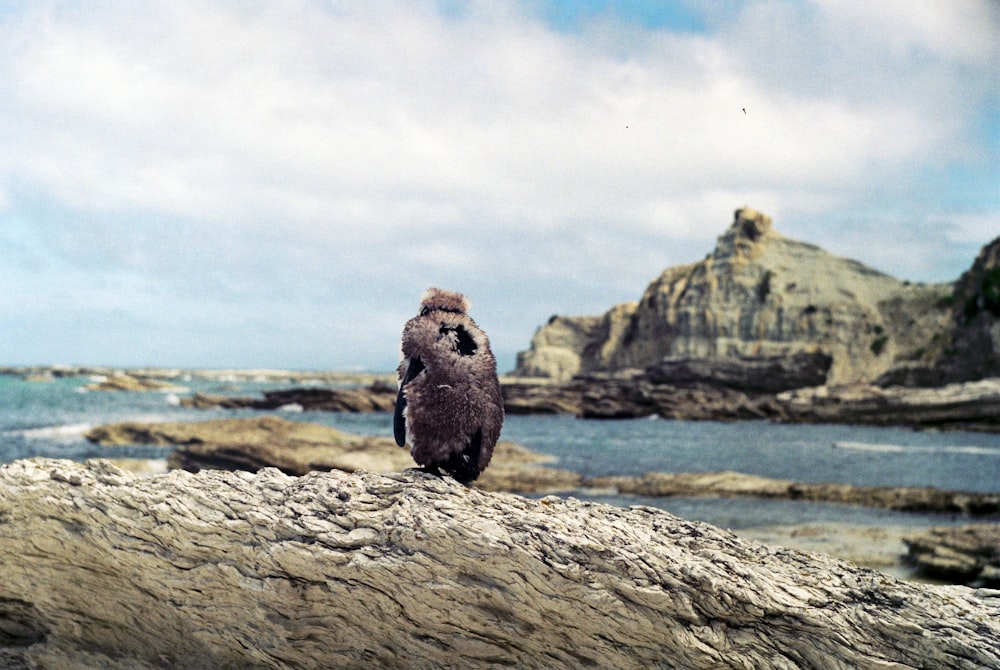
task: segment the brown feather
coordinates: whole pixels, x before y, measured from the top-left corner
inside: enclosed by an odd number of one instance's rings
[[[397,442],[410,444],[412,458],[420,465],[432,470],[439,467],[464,483],[474,479],[488,466],[504,420],[503,402],[493,354],[487,336],[467,313],[469,302],[463,294],[431,288],[423,295],[420,313],[405,325],[402,337],[403,362],[398,371],[401,385],[396,418]]]

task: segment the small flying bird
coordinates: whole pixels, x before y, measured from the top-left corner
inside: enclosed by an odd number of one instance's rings
[[[436,475],[442,469],[464,485],[475,480],[488,465],[503,425],[504,409],[495,360],[486,335],[468,314],[470,301],[460,293],[430,287],[422,296],[419,314],[406,323],[402,335],[402,361],[398,367],[399,385],[393,424],[396,443],[404,447],[409,440],[411,455],[418,465]]]
[[[745,107],[743,108],[742,109],[742,110],[745,115],[747,115],[747,112]]]

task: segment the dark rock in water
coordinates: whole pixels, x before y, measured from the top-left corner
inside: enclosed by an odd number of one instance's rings
[[[542,382],[517,382],[501,381],[501,387],[505,408],[505,413],[509,415],[520,414],[578,414],[580,410],[580,393],[562,384]]]
[[[866,384],[801,388],[774,394],[695,382],[682,386],[653,382],[644,371],[630,373],[594,374],[577,377],[565,384],[544,383],[535,387],[523,380],[515,387],[505,388],[509,405],[516,403],[514,413],[571,413],[587,418],[616,419],[657,415],[666,418],[682,420],[767,420],[792,423],[832,423],[996,432],[1000,431],[1000,377],[934,388],[881,387]]]
[[[759,393],[776,393],[797,388],[820,386],[825,384],[833,359],[830,355],[820,352],[798,352],[787,355],[767,356],[741,356],[711,360],[686,358],[666,358],[646,369],[646,376],[653,384],[669,384],[674,386],[707,385]]]
[[[15,639],[0,635],[0,659],[14,667],[91,668],[178,667],[190,668],[393,667],[653,668],[933,667],[941,670],[1000,667],[1000,599],[995,592],[908,583],[828,557],[749,542],[707,524],[689,522],[652,508],[623,509],[549,497],[539,500],[489,493],[414,471],[386,475],[333,472],[291,477],[269,468],[257,473],[210,471],[139,478],[100,460],[87,463],[38,459],[0,466],[0,615],[12,614]],[[0,631],[11,630],[8,619],[0,619]]]
[[[938,388],[914,388],[898,387],[882,388],[872,385],[802,389],[779,394],[776,398],[784,413],[784,420],[805,423],[847,423],[863,425],[902,425],[923,428],[1000,432],[1000,377],[970,382],[952,384]]]
[[[582,389],[579,415],[584,418],[601,419],[631,418],[657,415],[665,418],[681,420],[747,420],[775,418],[773,408],[769,407],[764,396],[729,388],[699,384],[680,386],[653,383],[644,375],[626,378],[619,375],[605,376],[594,374],[574,381],[574,385]]]
[[[971,516],[1000,516],[1000,493],[985,493],[943,490],[933,487],[874,487],[837,483],[798,482],[729,471],[718,472],[678,473],[651,472],[638,477],[626,476],[597,477],[584,480],[584,486],[599,488],[614,488],[621,493],[650,497],[695,496],[751,497],[834,503],[891,509],[904,512],[961,514]]]
[[[396,390],[390,384],[376,383],[364,388],[343,389],[327,388],[297,388],[264,392],[264,399],[243,397],[244,398],[199,394],[180,400],[183,406],[199,408],[212,408],[219,407],[229,409],[244,408],[270,410],[295,406],[305,411],[362,412],[392,412],[395,406]]]
[[[972,584],[993,588],[1000,587],[1000,524],[977,524],[968,526],[932,528],[920,533],[903,537],[908,549],[907,558],[924,576],[965,584]]]

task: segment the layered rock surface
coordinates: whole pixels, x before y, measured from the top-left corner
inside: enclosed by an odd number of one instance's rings
[[[418,473],[376,474],[314,473],[297,479],[268,468],[257,473],[210,471],[138,478],[99,460],[86,464],[40,459],[0,467],[0,661],[10,667],[132,668],[443,667],[649,668],[802,667],[988,668],[1000,666],[1000,599],[994,591],[910,584],[824,556],[758,545],[703,523],[691,523],[649,508],[622,509],[551,498],[536,500],[486,493]]]
[[[699,381],[667,383],[657,382],[663,376],[656,372],[637,371],[581,376],[563,384],[549,383],[539,384],[523,381],[504,386],[505,401],[510,413],[571,413],[587,418],[616,419],[658,415],[669,419],[726,421],[760,419],[791,423],[835,423],[884,426],[897,425],[926,429],[965,430],[1000,432],[1000,377],[950,385],[937,388],[881,387],[870,384],[832,386],[828,385],[790,390],[775,394],[749,388],[734,388],[717,383],[729,366],[721,366],[718,371],[708,368],[715,382]],[[759,385],[780,381],[778,376],[770,382],[762,380]]]
[[[519,354],[517,376],[539,375],[565,380],[576,374],[648,367],[666,358],[715,361],[744,356],[778,357],[820,352],[832,357],[828,383],[870,382],[901,360],[918,360],[931,354],[930,343],[949,327],[951,284],[909,284],[806,243],[788,239],[773,229],[770,217],[747,208],[736,211],[732,225],[718,240],[715,250],[703,261],[667,269],[649,285],[639,302],[616,306],[602,317],[555,317],[535,334],[530,350]]]
[[[254,418],[228,419],[198,422],[174,422],[156,423],[128,422],[96,427],[87,432],[87,440],[106,446],[125,445],[175,445],[175,449],[168,458],[168,466],[196,472],[206,468],[256,471],[266,467],[274,467],[293,475],[327,470],[390,472],[416,466],[407,450],[399,448],[391,438],[356,435],[318,424],[288,420],[272,416]],[[501,441],[496,446],[492,464],[475,483],[482,489],[518,492],[551,492],[577,488],[582,478],[576,473],[544,466],[555,460],[508,441]]]
[[[960,527],[941,527],[910,534],[902,539],[908,548],[907,557],[924,576],[962,583],[973,583],[994,588],[1000,586],[1000,524],[974,524]]]

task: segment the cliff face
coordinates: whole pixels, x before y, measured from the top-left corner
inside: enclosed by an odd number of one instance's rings
[[[984,376],[1000,376],[1000,236],[982,249],[971,269],[962,276],[956,284],[955,297],[955,334],[952,341],[952,346],[946,353],[944,364],[952,372],[946,376],[946,381],[963,381]]]
[[[786,238],[773,229],[770,217],[750,209],[740,209],[710,255],[700,262],[667,269],[649,285],[638,304],[619,305],[601,317],[556,317],[537,332],[530,350],[519,355],[517,374],[567,379],[574,374],[646,367],[667,358],[714,360],[751,356],[782,356],[820,352],[833,357],[827,382],[838,383],[873,380],[900,361],[917,360],[933,355],[932,342],[947,330],[952,314],[945,298],[951,295],[951,284],[909,284],[850,260],[837,257],[815,246]],[[552,347],[536,347],[536,343],[556,341],[555,327],[567,331],[575,326],[581,337],[567,351]],[[557,365],[555,361],[572,361],[575,354],[580,365]]]
[[[961,276],[955,285],[949,329],[942,333],[924,361],[914,364],[903,365],[887,372],[878,382],[887,385],[893,383],[914,386],[934,386],[1000,376],[1000,236],[983,248],[970,269]]]

